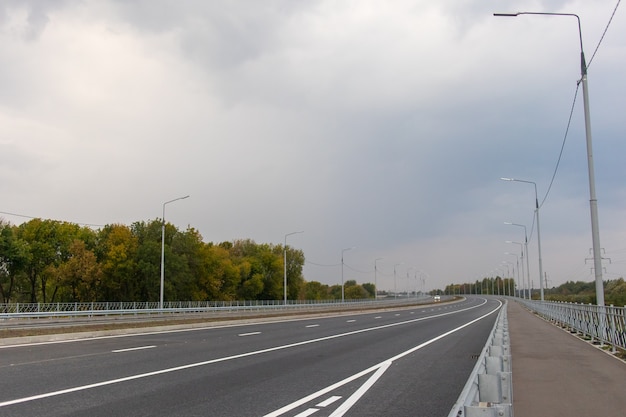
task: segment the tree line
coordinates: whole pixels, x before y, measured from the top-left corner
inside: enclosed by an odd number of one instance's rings
[[[0,303],[17,302],[131,302],[158,301],[160,296],[160,282],[162,223],[160,219],[135,222],[129,226],[120,224],[107,225],[97,230],[72,223],[41,219],[34,219],[16,226],[0,218]],[[282,300],[284,296],[284,246],[244,239],[219,243],[205,243],[197,230],[190,227],[183,231],[169,223],[165,223],[164,246],[165,262],[164,301],[253,300]],[[302,272],[305,260],[303,251],[286,246],[288,299],[320,300],[341,297],[341,285],[329,286],[315,281],[305,282]],[[374,290],[371,284],[358,285],[355,281],[345,282],[345,298],[373,298]]]
[[[521,288],[515,289],[515,280],[497,276],[494,278],[485,278],[468,283],[462,284],[452,284],[445,287],[442,293],[449,294],[476,294],[511,295],[521,296]],[[568,281],[556,287],[548,288],[544,288],[544,300],[588,304],[597,304],[595,281],[588,282],[578,281]],[[604,281],[605,305],[626,306],[626,283],[622,277],[617,279]],[[540,290],[534,287],[531,291],[531,299],[540,300]]]

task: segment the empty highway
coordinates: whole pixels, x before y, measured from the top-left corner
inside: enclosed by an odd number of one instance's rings
[[[495,321],[500,302],[476,297],[459,302],[328,317],[274,320],[269,322],[85,339],[81,340],[0,347],[0,415],[5,416],[221,416],[419,416],[447,416],[464,385]]]

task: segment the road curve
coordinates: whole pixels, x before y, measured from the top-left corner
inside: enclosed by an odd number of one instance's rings
[[[409,415],[446,416],[463,387],[494,323],[500,302],[476,297],[459,302],[380,312],[298,319],[222,327],[170,331],[52,343],[8,346],[0,347],[0,416],[44,415],[49,416],[269,416],[404,416]]]

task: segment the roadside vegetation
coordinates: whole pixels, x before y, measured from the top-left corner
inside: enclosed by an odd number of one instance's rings
[[[17,226],[0,219],[0,303],[110,302],[132,302],[159,301],[160,292],[161,234],[162,223],[160,219],[136,222],[129,226],[120,224],[107,225],[97,230],[71,223],[40,219],[33,219]],[[206,243],[198,231],[191,227],[182,231],[169,223],[165,223],[165,266],[164,301],[247,300],[283,300],[284,246],[267,243],[257,243],[249,239],[217,243]],[[302,273],[305,257],[302,251],[287,246],[288,299],[324,300],[341,298],[341,285],[329,286],[315,281],[307,282]],[[355,281],[346,281],[344,287],[345,299],[374,298],[373,284],[358,285]]]
[[[554,301],[589,304],[597,304],[595,288],[595,281],[588,282],[578,281],[569,281],[559,286],[544,289],[544,299],[548,301]],[[452,284],[448,286],[442,291],[438,291],[438,293],[447,294],[479,294],[508,295],[514,293],[515,283],[513,279],[502,278],[498,276],[494,278],[485,278],[482,280],[478,280],[473,283],[457,284]],[[626,283],[623,278],[604,281],[605,305],[612,305],[622,307],[626,306]],[[537,287],[532,290],[532,299],[536,300],[540,299],[540,291]]]

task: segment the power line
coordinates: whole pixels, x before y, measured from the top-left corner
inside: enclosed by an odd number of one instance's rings
[[[607,24],[603,33],[592,55],[592,56],[587,65],[587,69],[588,69],[596,54],[607,32],[610,25],[611,24],[621,0],[618,0],[616,5]]]
[[[579,89],[580,83],[577,83],[576,89],[572,103],[568,120],[562,144],[558,158],[549,186],[543,199],[540,205],[541,208],[546,200],[549,194],[556,176],[562,157],[565,145],[568,135],[571,123]]]
[[[82,226],[95,227],[105,227],[105,225],[99,224],[86,223],[74,222],[62,220],[58,220],[48,219],[50,220],[62,222],[66,223],[70,223]],[[33,219],[41,219],[41,217],[38,217],[15,213],[0,211],[0,214],[8,215],[22,218]]]
[[[567,124],[559,156],[548,188],[540,206],[543,206],[549,194],[558,170],[563,153],[564,147],[566,142],[572,119],[575,105],[576,102],[581,80],[578,80]],[[622,0],[618,0],[600,39],[591,57],[585,68],[588,70],[609,28],[615,15],[621,1]]]

